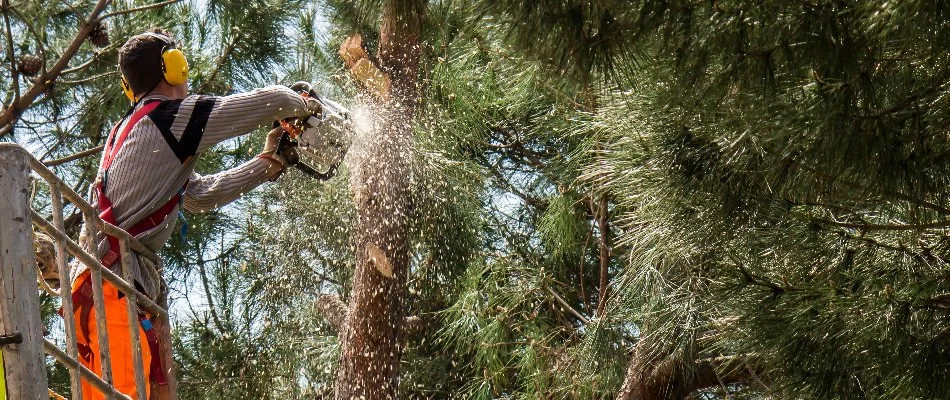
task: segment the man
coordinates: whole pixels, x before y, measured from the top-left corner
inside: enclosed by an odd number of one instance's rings
[[[94,188],[95,200],[103,219],[124,229],[157,253],[174,231],[179,207],[195,212],[207,211],[229,203],[265,181],[276,179],[287,163],[276,152],[279,128],[270,132],[262,152],[255,158],[235,168],[204,177],[193,172],[200,152],[224,140],[244,134],[279,119],[307,116],[319,110],[319,103],[282,86],[270,86],[250,92],[222,97],[188,95],[187,62],[168,32],[157,29],[130,38],[119,51],[119,66],[124,91],[134,104],[128,115],[119,122],[109,135]],[[112,285],[105,282],[103,291],[111,364],[115,388],[136,399],[132,349],[124,296]],[[100,354],[88,267],[78,263],[74,269],[72,287],[81,363],[101,375]],[[155,265],[146,258],[134,254],[128,259],[135,287],[155,301],[164,294],[163,278],[154,271]],[[152,384],[162,385],[167,366],[160,366],[155,333],[144,314],[138,323],[145,370]],[[101,236],[97,251],[103,264],[122,276],[118,240]],[[100,399],[104,397],[87,384],[83,384],[84,399]]]

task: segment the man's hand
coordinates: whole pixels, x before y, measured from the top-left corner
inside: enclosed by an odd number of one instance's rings
[[[301,94],[306,104],[307,109],[311,114],[322,115],[322,104],[317,100],[318,94],[310,83],[305,81],[297,81],[290,88],[294,91]]]
[[[272,161],[271,165],[268,169],[268,176],[270,176],[271,180],[275,180],[286,167],[288,163],[287,160],[278,153],[278,144],[281,137],[284,133],[283,128],[277,127],[268,132],[263,150],[257,157],[267,159]]]
[[[307,110],[312,114],[321,115],[322,113],[322,105],[316,98],[308,97],[304,97],[304,102],[305,100]]]

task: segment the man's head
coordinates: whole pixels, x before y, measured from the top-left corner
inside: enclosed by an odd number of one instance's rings
[[[140,98],[150,92],[169,95],[173,97],[184,97],[187,93],[187,63],[181,53],[177,50],[177,44],[166,30],[155,28],[144,33],[131,37],[122,47],[119,51],[119,69],[127,87],[134,94],[136,99]]]

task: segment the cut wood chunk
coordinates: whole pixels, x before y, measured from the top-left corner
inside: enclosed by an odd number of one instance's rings
[[[373,96],[378,99],[384,101],[388,99],[391,84],[390,79],[384,72],[380,70],[367,58],[362,58],[354,64],[350,70],[352,76],[356,80]]]

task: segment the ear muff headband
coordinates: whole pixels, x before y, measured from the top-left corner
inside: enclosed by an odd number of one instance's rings
[[[166,82],[173,86],[187,83],[189,68],[187,60],[183,52],[176,47],[175,42],[168,37],[164,35],[152,32],[146,32],[142,34],[161,40],[165,45],[161,53],[163,77]],[[130,101],[136,102],[135,95],[127,81],[123,76],[121,80],[123,91]]]

